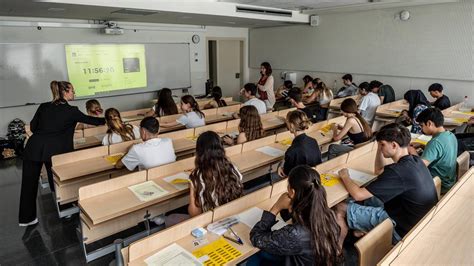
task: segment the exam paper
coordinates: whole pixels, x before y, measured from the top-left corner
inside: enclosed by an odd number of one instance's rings
[[[260,152],[273,157],[280,157],[284,155],[286,153],[283,151],[269,146],[266,146],[256,149],[256,151]]]
[[[142,183],[128,187],[135,195],[140,201],[144,202],[156,199],[165,195],[169,192],[165,190],[152,181],[147,181]]]
[[[189,186],[190,179],[189,178],[189,174],[185,173],[186,172],[182,172],[177,174],[163,178],[164,180],[172,185],[178,190],[183,190],[188,188]]]
[[[253,208],[247,210],[237,215],[240,221],[241,222],[252,228],[256,225],[255,224],[261,220],[263,212],[263,210],[257,207],[253,207]],[[280,229],[287,225],[281,218],[282,217],[277,217],[277,223],[272,227],[272,231]]]
[[[182,265],[191,266],[204,265],[196,259],[193,255],[177,244],[174,243],[169,246],[159,251],[153,255],[145,259],[145,263],[149,266],[173,266]]]
[[[364,185],[370,182],[370,181],[376,176],[371,174],[363,172],[348,168],[349,175],[352,181],[354,181],[359,187]],[[337,176],[340,169],[334,172]]]

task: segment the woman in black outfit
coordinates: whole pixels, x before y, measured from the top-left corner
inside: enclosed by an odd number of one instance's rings
[[[53,81],[51,84],[51,90],[59,95],[51,102],[42,103],[38,108],[30,124],[31,130],[33,134],[29,139],[26,145],[23,162],[22,181],[20,201],[19,220],[20,226],[26,226],[36,224],[38,221],[36,214],[36,201],[39,177],[43,164],[45,165],[48,175],[48,179],[51,190],[54,191],[54,186],[51,168],[52,164],[50,159],[55,155],[70,152],[74,150],[73,138],[76,125],[79,122],[94,125],[101,125],[105,124],[105,119],[88,116],[84,114],[76,107],[68,104],[69,101],[74,99],[74,89],[71,83],[64,81]]]

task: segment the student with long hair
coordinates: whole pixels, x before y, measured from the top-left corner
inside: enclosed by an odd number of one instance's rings
[[[149,112],[147,112],[146,116],[153,116],[160,117],[170,115],[177,114],[178,112],[177,106],[173,99],[172,95],[172,91],[168,88],[163,88],[158,92],[158,96],[156,104],[155,104]]]
[[[38,108],[30,124],[33,135],[29,138],[25,148],[23,163],[19,218],[19,226],[26,226],[38,223],[38,219],[36,213],[36,200],[38,188],[38,181],[43,165],[46,167],[50,189],[54,192],[54,185],[51,167],[51,157],[55,155],[70,152],[74,150],[73,138],[75,129],[78,122],[95,125],[101,125],[105,124],[104,118],[99,118],[88,116],[82,113],[77,107],[69,105],[69,101],[74,100],[74,88],[71,83],[64,81],[51,81],[51,88],[54,100],[51,102],[42,103]]]
[[[206,125],[205,124],[205,117],[204,113],[200,110],[199,105],[196,101],[192,95],[186,95],[181,97],[181,108],[183,115],[179,117],[176,121],[172,122],[162,123],[162,127],[173,127],[179,125],[183,125],[187,128],[194,128]]]
[[[267,62],[263,62],[260,67],[260,72],[261,76],[258,82],[257,83],[257,87],[259,91],[259,96],[260,100],[264,101],[267,109],[269,110],[273,108],[274,103],[275,105],[276,98],[275,100],[274,85],[274,79],[272,75],[272,69],[271,65]]]
[[[356,102],[352,98],[348,98],[341,103],[341,108],[343,115],[347,118],[344,126],[334,124],[332,125],[333,135],[333,140],[338,141],[342,139],[347,135],[352,142],[353,146],[367,141],[372,137],[372,132],[371,128],[364,118],[359,114],[358,109]],[[330,144],[328,152],[328,158],[331,159],[340,155],[348,152],[354,149],[351,145],[337,144]]]
[[[206,104],[205,103],[204,109],[216,108],[221,107],[227,106],[227,104],[225,100],[223,99],[222,94],[222,90],[219,86],[215,86],[212,90],[211,95],[213,99]]]
[[[321,184],[319,172],[306,165],[299,165],[289,173],[288,182],[288,191],[281,196],[269,211],[264,211],[261,219],[252,229],[250,233],[250,239],[253,245],[262,251],[248,260],[247,265],[261,265],[265,260],[273,265],[283,264],[288,265],[336,265],[342,261],[341,243],[339,241],[341,231],[336,219],[335,213],[328,207],[326,191]],[[278,230],[272,231],[272,227],[276,222],[276,217],[281,211],[291,210],[292,224],[289,224]]]
[[[260,138],[264,136],[264,132],[263,127],[260,116],[255,106],[251,105],[247,105],[249,106],[244,106],[240,108],[239,113],[240,120],[238,128],[239,134],[235,139],[227,135],[223,137],[223,141],[228,145],[240,144]]]
[[[305,113],[299,110],[288,112],[286,119],[286,123],[288,130],[295,136],[290,147],[285,153],[283,167],[278,167],[278,173],[280,177],[284,177],[288,175],[292,169],[299,165],[307,165],[313,167],[322,162],[321,153],[318,142],[313,138],[306,135],[305,131],[310,127],[311,123]]]
[[[430,107],[430,105],[427,99],[421,90],[408,90],[404,95],[404,99],[408,102],[409,106],[409,110],[403,110],[401,114],[408,122],[412,124],[411,133],[422,134],[422,128],[416,120],[417,117],[421,112]]]
[[[104,137],[102,141],[102,145],[107,145],[119,143],[136,139],[140,139],[140,129],[134,125],[126,124],[122,121],[120,113],[116,108],[110,108],[105,111],[106,124],[108,128],[107,133]]]
[[[310,75],[306,75],[303,77],[303,81],[304,85],[302,93],[305,94],[307,94],[312,93],[314,85],[313,83],[313,79]]]
[[[308,97],[304,99],[304,102],[308,104],[317,101],[319,105],[319,112],[317,116],[318,121],[326,120],[330,102],[335,98],[331,89],[327,87],[325,83],[319,80],[319,82],[314,84],[316,84],[316,88],[314,92]]]
[[[191,216],[195,216],[229,202],[242,196],[243,192],[242,176],[239,171],[230,161],[227,157],[220,138],[216,132],[208,131],[201,134],[197,140],[196,147],[195,168],[190,175],[190,201],[188,211]]]

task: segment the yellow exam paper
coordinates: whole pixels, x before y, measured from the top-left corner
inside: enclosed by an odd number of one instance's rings
[[[196,250],[191,253],[198,259],[206,255],[210,258],[203,263],[207,266],[214,265],[224,265],[238,257],[242,255],[241,252],[234,247],[227,241],[222,237],[217,240],[203,247]]]
[[[329,124],[321,128],[320,131],[324,133],[327,133],[331,130],[332,126],[334,123],[330,123],[332,124]]]
[[[337,176],[333,174],[325,173],[327,174],[321,174],[320,177],[321,182],[323,186],[328,186],[328,187],[336,185],[336,184],[340,183],[340,178]]]
[[[120,154],[105,156],[105,158],[106,160],[113,165],[114,165],[123,157],[123,153],[118,153]]]
[[[292,139],[290,138],[286,138],[288,139],[281,140],[279,143],[286,146],[290,146],[292,143]]]

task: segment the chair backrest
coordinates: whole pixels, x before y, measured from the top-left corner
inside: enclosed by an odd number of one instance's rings
[[[457,157],[457,180],[458,180],[469,170],[470,160],[470,154],[468,151],[464,151],[462,154]]]
[[[433,179],[435,186],[438,199],[438,201],[441,197],[441,179],[437,176],[433,178]]]
[[[390,219],[387,219],[381,223],[374,228],[363,237],[354,244],[358,252],[359,256],[359,265],[364,266],[370,266],[375,265],[389,252],[392,247],[392,239],[393,225]]]

